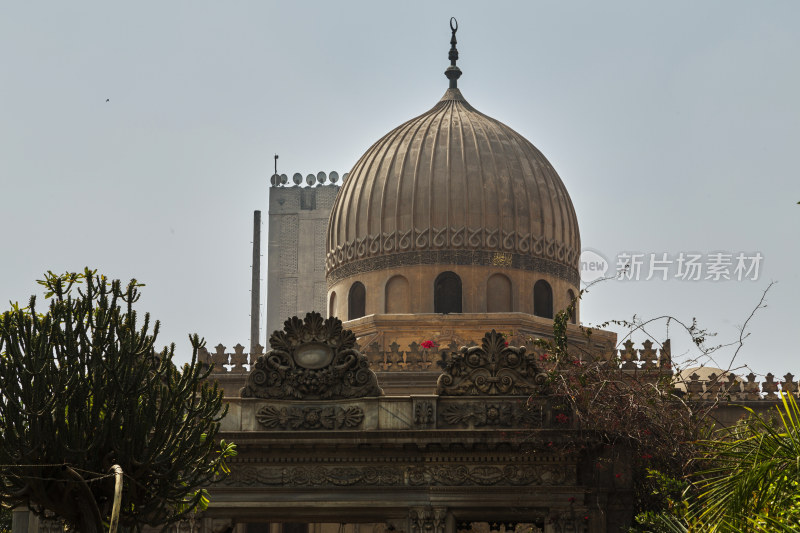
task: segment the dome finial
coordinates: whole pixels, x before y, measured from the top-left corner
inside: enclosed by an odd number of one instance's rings
[[[454,16],[450,18],[450,27],[452,31],[452,36],[450,41],[451,45],[448,57],[451,63],[451,65],[446,69],[445,74],[450,81],[449,88],[452,89],[457,89],[457,79],[461,76],[462,72],[456,64],[458,57],[458,51],[456,47],[457,42],[456,37],[456,33],[458,29],[458,23]]]

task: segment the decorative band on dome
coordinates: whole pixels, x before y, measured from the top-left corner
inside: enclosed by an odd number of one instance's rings
[[[399,254],[429,251],[439,254],[448,251],[472,251],[490,253],[506,253],[521,258],[515,261],[516,268],[535,270],[534,261],[523,258],[542,259],[561,265],[569,272],[578,272],[579,258],[579,251],[561,242],[545,237],[487,228],[471,228],[463,227],[448,227],[415,229],[402,232],[386,232],[352,240],[338,246],[327,253],[326,268],[329,275],[335,270],[349,263],[379,256],[395,257]],[[572,276],[565,274],[564,279]]]
[[[496,229],[462,227],[458,228],[429,228],[371,235],[366,237],[347,242],[327,252],[327,257],[335,267],[346,262],[384,253],[405,252],[429,249],[435,250],[464,248],[478,250],[510,252],[525,255],[534,255],[562,263],[566,266],[577,268],[579,263],[579,251],[561,242],[544,237],[503,231],[499,233]]]
[[[329,288],[343,279],[369,272],[421,265],[449,265],[498,267],[509,268],[547,274],[563,280],[577,287],[581,281],[578,269],[550,259],[514,253],[470,250],[424,250],[386,255],[379,255],[335,265],[330,259],[325,263],[328,270],[326,278]]]

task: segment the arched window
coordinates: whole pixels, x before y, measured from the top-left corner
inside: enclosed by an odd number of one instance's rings
[[[538,280],[534,286],[534,315],[551,319],[553,318],[553,296],[551,286],[544,280]]]
[[[364,284],[357,281],[350,287],[348,298],[348,320],[351,320],[365,316],[365,309],[366,293]]]
[[[332,291],[330,295],[329,302],[329,304],[328,317],[332,317],[335,316],[336,310],[335,303],[336,305],[336,295],[335,291]]]
[[[512,284],[508,277],[502,274],[492,274],[487,281],[487,312],[491,313],[508,312],[512,312]]]
[[[399,274],[389,279],[385,288],[385,312],[391,314],[404,314],[410,312],[409,297],[409,284],[407,279]]]
[[[461,280],[458,275],[451,271],[446,271],[438,275],[434,283],[434,313],[462,313],[462,285]]]
[[[574,324],[576,323],[577,308],[578,302],[575,300],[575,293],[571,289],[567,289],[567,299],[568,299],[567,303],[568,305],[572,304],[574,300],[574,307],[572,312],[570,316],[570,322]]]

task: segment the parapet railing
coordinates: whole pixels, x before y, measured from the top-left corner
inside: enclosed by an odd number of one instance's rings
[[[726,373],[719,375],[715,373],[709,374],[708,379],[701,379],[697,373],[693,373],[689,377],[676,381],[685,397],[691,400],[709,400],[718,399],[732,401],[741,401],[774,400],[779,399],[779,393],[788,393],[798,398],[799,384],[792,373],[786,373],[783,377],[783,381],[776,381],[776,376],[771,373],[766,374],[763,381],[758,381],[758,377],[751,372],[743,378],[732,373]]]
[[[770,372],[761,380],[752,372],[745,376],[739,376],[729,372],[718,374],[712,373],[704,380],[696,372],[685,378],[676,376],[675,382],[679,394],[690,400],[711,400],[718,399],[735,401],[779,400],[779,393],[788,393],[800,398],[800,383],[792,373],[787,373],[780,379]],[[386,351],[375,341],[361,350],[367,357],[373,370],[377,372],[426,371],[440,372],[439,362],[444,361],[448,354],[459,351],[461,346],[454,342],[444,346],[425,348],[413,341],[404,349],[394,341]],[[671,371],[670,341],[666,340],[658,349],[651,340],[644,341],[641,348],[635,348],[633,341],[627,340],[621,348],[603,357],[607,364],[626,372],[654,370]],[[258,344],[252,353],[245,353],[245,347],[240,344],[235,345],[230,353],[224,345],[218,344],[212,353],[203,347],[199,354],[201,363],[214,365],[213,375],[245,376],[259,357],[264,354],[264,348]],[[511,338],[510,343],[516,346],[525,346],[527,351],[547,357],[546,353],[530,339],[517,343]],[[474,341],[466,346],[477,346]]]
[[[388,350],[383,349],[378,342],[372,342],[364,348],[356,346],[367,358],[375,372],[420,371],[438,371],[440,366],[436,363],[443,362],[452,353],[458,353],[463,345],[453,341],[448,344],[426,348],[420,343],[412,342],[404,348],[396,342],[391,343]],[[670,340],[665,341],[659,349],[653,348],[653,342],[649,340],[644,341],[640,349],[635,348],[631,340],[624,342],[622,349],[616,350],[609,354],[598,354],[609,364],[626,371],[670,368]],[[259,357],[264,354],[264,347],[258,344],[252,354],[245,353],[245,347],[239,344],[233,347],[233,352],[228,352],[224,345],[218,344],[211,353],[203,347],[200,352],[200,361],[206,364],[214,364],[214,373],[246,373]],[[545,356],[545,351],[530,338],[511,337],[508,342],[514,346],[524,346],[527,352]],[[466,343],[467,347],[477,346],[477,342]],[[590,354],[582,354],[586,359]]]

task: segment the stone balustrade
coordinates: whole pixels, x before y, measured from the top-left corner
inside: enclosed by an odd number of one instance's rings
[[[710,374],[707,379],[703,379],[696,373],[676,382],[680,393],[690,400],[708,400],[717,399],[732,401],[778,400],[780,392],[788,392],[799,398],[800,383],[792,373],[786,373],[780,378],[769,372],[762,380],[752,372],[745,376],[737,376],[731,373],[723,375]],[[440,364],[452,353],[457,353],[460,348],[454,341],[446,346],[426,348],[415,342],[405,347],[392,343],[387,351],[374,342],[364,348],[360,348],[370,363],[371,368],[377,373],[388,372],[420,371],[441,372]],[[666,340],[660,347],[655,347],[653,341],[645,340],[640,348],[635,348],[633,341],[627,340],[621,347],[605,358],[608,364],[627,372],[662,369],[671,369],[670,341]],[[264,348],[259,344],[253,353],[246,353],[243,345],[237,344],[230,353],[224,345],[218,344],[212,353],[204,348],[200,350],[200,360],[205,364],[214,364],[213,373],[214,377],[227,376],[240,376],[244,378],[258,358],[264,354]],[[525,346],[528,352],[545,354],[531,339],[524,340],[511,338],[511,345]],[[477,346],[474,341],[467,346]]]

